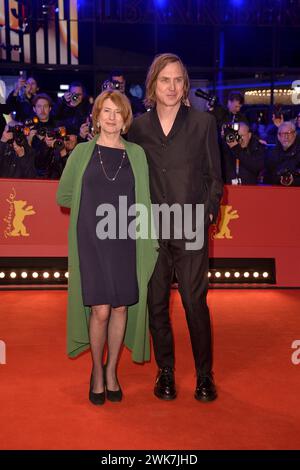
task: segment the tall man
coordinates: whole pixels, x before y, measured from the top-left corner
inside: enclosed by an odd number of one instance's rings
[[[187,250],[185,239],[159,239],[160,247],[158,261],[149,286],[148,304],[150,329],[152,336],[155,356],[159,369],[154,390],[155,395],[160,399],[171,400],[176,397],[174,370],[175,363],[173,337],[169,315],[169,297],[174,267],[178,279],[179,289],[185,310],[191,341],[197,375],[195,398],[202,401],[213,401],[217,396],[212,374],[212,356],[210,318],[206,300],[208,285],[208,244],[207,235],[209,222],[216,221],[223,186],[222,181],[215,118],[207,113],[202,113],[185,105],[189,90],[189,80],[187,72],[179,57],[173,54],[166,53],[156,57],[150,67],[146,82],[146,99],[151,111],[135,119],[129,132],[128,139],[141,145],[146,153],[149,166],[152,203],[159,204],[192,204],[193,210],[197,204],[204,204],[205,238],[203,248],[196,250]]]

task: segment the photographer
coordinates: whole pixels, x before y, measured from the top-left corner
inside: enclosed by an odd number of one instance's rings
[[[51,135],[56,126],[54,119],[50,115],[52,107],[52,100],[47,94],[38,94],[33,101],[33,109],[39,121],[32,127],[29,138],[29,142],[35,153],[35,164],[39,177],[46,177],[47,168],[52,158],[53,151]]]
[[[83,85],[79,82],[74,82],[69,86],[69,91],[65,93],[63,97],[59,100],[53,112],[54,118],[60,125],[65,127],[74,129],[77,135],[79,134],[81,125],[85,122],[91,111],[91,106],[87,97],[85,93]]]
[[[36,178],[36,172],[34,166],[34,157],[33,152],[28,143],[26,137],[23,133],[22,125],[19,124],[14,127],[6,126],[1,138],[0,145],[0,177],[5,178]]]
[[[126,80],[123,72],[119,70],[115,70],[111,72],[108,80],[103,83],[107,85],[102,87],[102,91],[108,89],[117,90],[126,95],[130,101],[133,114],[134,118],[142,114],[147,111],[146,110],[142,99],[132,94],[126,85]]]
[[[238,129],[233,129],[232,127],[228,127],[222,132],[223,142],[223,169],[224,179],[226,184],[233,184],[256,185],[258,181],[258,177],[263,170],[266,151],[266,147],[260,143],[257,137],[250,132],[249,127],[246,123],[242,122],[236,125]]]
[[[114,70],[110,73],[109,80],[112,82],[117,82],[119,85],[116,89],[121,92],[121,93],[126,94],[126,80],[123,72],[119,70]]]
[[[291,186],[300,186],[300,137],[297,136],[295,124],[289,120],[281,124],[278,129],[278,143],[269,156],[266,163],[267,171],[265,182],[276,185]]]
[[[30,77],[26,80],[22,75],[18,80],[13,91],[9,95],[7,99],[7,104],[12,110],[16,112],[16,119],[23,122],[24,121],[32,116],[32,102],[34,98],[38,92],[39,88],[37,82],[34,77]]]
[[[33,100],[33,110],[35,114],[36,120],[33,117],[33,121],[37,122],[30,122],[31,125],[32,123],[29,141],[30,144],[35,141],[37,136],[42,137],[45,135],[46,129],[50,129],[55,128],[56,124],[52,116],[51,117],[52,102],[51,98],[46,94],[37,94]]]
[[[247,117],[240,111],[244,101],[243,95],[241,93],[233,91],[229,93],[227,104],[227,108],[224,108],[223,106],[216,104],[213,106],[210,105],[210,100],[208,103],[208,111],[215,116],[217,123],[218,128],[221,129],[224,124],[232,123],[237,122],[243,122],[249,124]]]
[[[300,135],[300,112],[299,112],[296,117],[295,120],[295,124],[297,135]]]
[[[92,115],[88,116],[90,117],[87,117],[85,122],[80,126],[79,135],[77,141],[79,143],[86,142],[90,140],[92,140],[94,134],[93,134]]]
[[[56,145],[54,144],[52,156],[47,169],[46,176],[49,179],[60,179],[61,175],[63,171],[69,156],[77,144],[77,135],[71,134],[64,137],[58,141],[56,139]]]
[[[9,105],[0,103],[0,135],[2,135],[6,125],[6,121],[4,117],[4,114],[9,115],[13,110]]]
[[[272,114],[271,123],[270,123],[266,126],[265,133],[264,137],[268,144],[277,144],[278,140],[278,129],[280,125],[284,122],[284,117],[281,106],[279,105],[275,105]]]

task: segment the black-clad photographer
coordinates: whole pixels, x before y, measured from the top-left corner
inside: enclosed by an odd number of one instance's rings
[[[49,179],[60,179],[62,173],[66,164],[68,158],[70,154],[77,144],[77,136],[73,134],[69,134],[58,140],[54,144],[52,158],[48,165],[46,176]]]
[[[141,96],[139,97],[135,96],[131,93],[131,89],[127,87],[126,79],[123,71],[119,70],[113,70],[110,74],[109,79],[104,82],[102,86],[102,91],[110,89],[113,90],[117,90],[126,95],[130,101],[132,110],[133,116],[136,117],[146,112],[146,108],[145,107]]]
[[[83,85],[79,82],[74,82],[69,86],[69,91],[65,93],[63,97],[60,99],[55,107],[53,114],[55,119],[59,124],[61,126],[74,129],[75,133],[79,134],[81,125],[85,122],[91,111],[91,106],[89,102],[88,98],[85,93]]]
[[[39,90],[38,83],[34,77],[30,77],[26,80],[24,76],[21,76],[18,80],[13,91],[9,95],[7,99],[7,104],[12,110],[16,112],[16,119],[23,122],[24,121],[32,116],[32,109],[33,101]]]
[[[36,178],[36,173],[34,165],[34,153],[27,141],[26,135],[24,133],[24,127],[21,123],[14,126],[6,126],[1,138],[0,145],[0,177],[5,178]]]
[[[268,183],[276,185],[291,186],[300,186],[300,137],[296,132],[296,128],[294,123],[290,121],[286,121],[281,124],[278,129],[278,143],[269,156],[267,160],[267,172],[265,180]]]
[[[208,100],[208,111],[215,116],[217,123],[218,128],[221,129],[224,124],[232,123],[237,122],[243,122],[249,124],[247,117],[241,112],[241,108],[244,102],[244,99],[242,94],[238,92],[230,92],[228,97],[227,104],[226,108],[222,106],[215,101],[215,104]]]
[[[31,130],[29,138],[29,141],[35,153],[35,164],[37,171],[39,177],[45,178],[49,164],[53,156],[53,150],[51,137],[55,137],[54,129],[56,129],[56,123],[52,116],[50,115],[52,107],[52,100],[47,94],[39,94],[34,98],[33,105],[33,109],[36,115],[37,122],[31,122]],[[59,132],[55,133],[59,135]]]
[[[223,161],[222,161],[224,180],[226,184],[233,184],[256,185],[258,182],[258,178],[264,168],[264,162],[266,153],[266,149],[265,145],[261,144],[256,136],[251,133],[248,125],[242,122],[231,125],[224,125],[222,132]]]

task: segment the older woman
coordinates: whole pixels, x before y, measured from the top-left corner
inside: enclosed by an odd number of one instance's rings
[[[133,360],[140,362],[149,359],[149,340],[147,332],[147,286],[157,260],[157,242],[149,237],[145,238],[124,236],[124,221],[122,233],[119,237],[119,220],[126,220],[126,228],[136,222],[127,218],[127,209],[119,205],[119,196],[126,197],[128,208],[133,204],[143,204],[147,209],[147,217],[144,221],[150,230],[151,214],[147,163],[143,149],[135,144],[127,142],[120,135],[127,132],[132,120],[132,113],[129,101],[126,96],[117,91],[103,91],[95,101],[92,114],[94,127],[96,134],[93,140],[78,145],[69,158],[59,184],[57,200],[60,205],[71,208],[69,235],[69,284],[68,307],[68,353],[70,357],[75,357],[90,346],[93,365],[89,395],[90,401],[97,406],[103,404],[106,398],[111,401],[121,401],[122,391],[116,375],[116,368],[126,328],[125,343],[132,351]],[[114,208],[117,223],[100,219],[99,215],[104,215],[109,208]],[[107,342],[107,363],[103,366],[103,354]]]

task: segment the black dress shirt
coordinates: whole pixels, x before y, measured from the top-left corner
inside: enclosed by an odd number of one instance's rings
[[[185,204],[205,204],[206,215],[211,213],[215,222],[217,217],[223,188],[221,173],[220,157],[217,136],[215,118],[207,113],[201,112],[193,108],[182,105],[178,111],[175,121],[168,135],[164,134],[155,108],[135,119],[128,133],[128,140],[141,145],[145,151],[148,162],[150,178],[150,187],[152,203],[159,204],[166,203],[170,205],[174,203]]]

